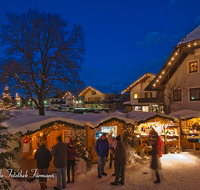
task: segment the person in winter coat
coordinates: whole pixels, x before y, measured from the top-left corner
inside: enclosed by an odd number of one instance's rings
[[[115,181],[110,183],[112,184],[110,185],[118,185],[119,183],[123,185],[124,185],[125,172],[126,156],[126,150],[125,145],[121,140],[121,136],[119,135],[116,137],[117,143],[115,150],[115,164],[114,162],[115,166]],[[121,181],[119,181],[120,173],[121,175]]]
[[[70,168],[72,168],[72,183],[74,183],[74,172],[75,160],[77,151],[76,150],[73,139],[71,137],[68,144],[68,148],[67,163],[67,172],[68,182],[66,183],[70,183]]]
[[[62,137],[60,136],[57,137],[58,143],[52,148],[51,155],[54,156],[54,165],[56,169],[57,173],[57,186],[53,187],[55,188],[53,189],[60,190],[61,186],[61,174],[62,176],[62,185],[64,189],[66,186],[66,173],[67,159],[68,147],[67,143],[62,142]]]
[[[46,148],[45,143],[46,142],[42,142],[38,149],[37,150],[34,156],[35,160],[36,159],[38,171],[39,171],[39,175],[47,175],[49,164],[50,160],[51,162],[52,157],[49,150]],[[41,189],[45,189],[47,188],[46,184],[47,182],[47,178],[43,177],[39,177],[39,181]]]
[[[95,147],[94,147],[98,157],[98,176],[99,178],[103,177],[100,175],[106,175],[104,176],[108,175],[104,172],[104,168],[106,161],[106,160],[108,156],[109,148],[109,144],[107,140],[106,135],[104,132],[101,137],[101,138],[98,139],[95,144]]]
[[[158,139],[158,134],[152,127],[152,129],[149,134],[149,141],[152,146],[152,157],[150,167],[151,169],[155,170],[156,176],[156,181],[155,179],[154,183],[160,183],[161,181],[160,182],[160,177],[158,171],[157,172],[158,166],[158,160],[157,156],[158,152],[158,143],[159,137]]]
[[[116,141],[114,137],[113,137],[110,143],[109,142],[109,146],[110,160],[110,170],[112,168],[112,164],[113,160],[114,150],[116,143]]]

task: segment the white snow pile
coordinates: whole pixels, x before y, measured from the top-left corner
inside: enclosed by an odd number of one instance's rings
[[[127,164],[132,164],[136,162],[140,162],[142,159],[143,158],[139,156],[136,152],[134,148],[130,147],[128,147],[127,150]]]
[[[200,117],[200,111],[189,110],[185,109],[186,110],[182,110],[180,111],[174,112],[170,114],[168,114],[177,118],[186,119],[196,117]]]
[[[86,174],[87,172],[87,166],[86,161],[81,158],[79,158],[79,159],[76,163],[75,168],[76,174]]]

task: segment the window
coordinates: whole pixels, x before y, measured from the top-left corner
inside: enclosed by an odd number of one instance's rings
[[[92,90],[91,93],[91,95],[96,95],[96,91]]]
[[[190,89],[190,101],[193,101],[200,100],[200,95],[199,97],[200,89],[200,88],[193,88],[195,89]]]
[[[144,112],[148,112],[148,106],[142,106],[142,111]]]
[[[173,90],[173,101],[181,101],[181,90]]]
[[[151,92],[147,92],[146,94],[145,92],[145,98],[152,98],[152,93]]]
[[[189,73],[193,73],[198,71],[198,64],[197,60],[195,61],[193,61],[189,62]]]
[[[140,106],[135,106],[135,111],[142,111],[142,107]]]
[[[91,101],[89,102],[93,101],[93,98],[88,98],[88,101]]]
[[[100,97],[95,97],[95,101],[100,101]]]
[[[136,93],[134,93],[134,97],[133,95],[134,99],[138,99],[138,94]]]
[[[162,98],[163,96],[163,92],[161,91],[157,91],[156,94],[157,99],[158,98]]]

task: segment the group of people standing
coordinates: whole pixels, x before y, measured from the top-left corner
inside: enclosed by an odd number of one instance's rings
[[[112,168],[113,156],[114,154],[114,164],[115,172],[111,175],[115,176],[115,181],[110,183],[112,184],[110,185],[119,185],[119,183],[123,185],[124,185],[125,174],[126,156],[126,149],[125,144],[122,142],[120,134],[116,138],[112,137],[112,133],[108,134],[108,138],[106,138],[106,133],[103,133],[101,137],[96,141],[95,146],[95,150],[97,154],[98,158],[98,177],[102,179],[102,175],[106,176],[108,174],[106,173],[105,173],[104,169],[109,152],[110,154],[110,166],[109,164],[110,169]],[[151,144],[152,148],[152,157],[150,165],[150,168],[154,170],[156,174],[156,179],[153,183],[161,183],[160,178],[158,171],[158,143],[159,137],[158,139],[158,134],[152,127],[152,129],[149,134],[149,143]],[[121,176],[121,180],[119,180],[120,178]]]
[[[74,183],[74,170],[76,154],[77,153],[74,142],[72,138],[69,139],[69,143],[62,142],[62,136],[57,136],[58,143],[52,148],[51,153],[46,147],[46,142],[41,142],[39,147],[35,154],[34,158],[36,158],[39,175],[47,175],[49,164],[53,155],[54,159],[54,165],[56,169],[57,173],[57,186],[54,187],[54,189],[59,190],[61,189],[61,181],[62,183],[62,188],[66,188],[66,166],[67,168],[67,176],[68,180],[67,183],[70,183],[70,169],[72,169],[72,183]],[[114,156],[114,172],[113,176],[115,176],[115,181],[110,183],[113,185],[117,185],[121,184],[124,185],[125,177],[126,153],[126,149],[125,144],[122,142],[120,134],[116,138],[112,137],[112,133],[109,134],[107,139],[106,137],[106,133],[103,133],[101,137],[97,140],[94,147],[98,157],[98,177],[102,179],[102,175],[107,177],[107,173],[105,173],[104,168],[109,154],[110,152],[110,163],[109,167],[111,170],[113,163],[113,154]],[[158,148],[157,150],[158,144],[158,135],[155,130],[151,130],[149,136],[149,141],[152,146],[152,158],[150,167],[156,172],[156,181],[153,183],[160,183],[160,177],[157,170],[158,168],[158,161],[157,156]],[[43,177],[39,177],[40,189],[47,189],[47,178]]]
[[[95,150],[97,154],[98,158],[98,177],[102,179],[102,175],[107,176],[107,173],[104,172],[104,168],[106,163],[107,158],[110,152],[110,168],[112,168],[113,157],[113,153],[115,155],[114,162],[115,173],[112,175],[115,175],[115,181],[110,183],[112,184],[110,185],[119,185],[119,183],[123,185],[124,185],[125,170],[126,158],[126,153],[125,144],[121,141],[121,137],[119,134],[116,138],[112,138],[112,133],[111,135],[110,133],[111,137],[109,135],[107,140],[106,135],[106,133],[103,133],[101,137],[96,141],[95,146]],[[121,180],[119,180],[119,179],[121,175]]]
[[[45,142],[41,142],[39,147],[34,156],[37,162],[37,166],[39,174],[40,175],[47,175],[49,164],[52,158],[53,155],[54,157],[54,165],[56,169],[57,175],[57,186],[54,187],[54,189],[59,190],[61,189],[61,180],[62,182],[62,188],[66,188],[66,165],[67,167],[67,175],[68,179],[67,183],[70,183],[70,170],[72,167],[72,183],[74,183],[74,170],[76,154],[76,150],[74,142],[72,138],[69,139],[69,143],[62,142],[62,137],[58,135],[57,139],[58,143],[52,148],[51,152],[46,148],[46,144]],[[39,177],[40,188],[42,189],[46,189],[47,187],[46,182],[47,184],[47,178],[43,177]]]

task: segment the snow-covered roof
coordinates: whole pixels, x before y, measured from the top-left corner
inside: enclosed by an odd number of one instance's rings
[[[140,112],[134,111],[127,113],[122,113],[117,111],[113,113],[109,114],[104,112],[100,114],[91,113],[83,114],[74,114],[67,112],[62,113],[55,111],[47,111],[45,112],[46,116],[39,116],[38,114],[38,110],[16,110],[11,112],[11,114],[12,118],[2,123],[2,126],[4,126],[8,128],[8,132],[12,134],[16,133],[17,132],[22,132],[24,135],[28,131],[30,132],[39,130],[42,125],[45,125],[51,122],[61,121],[69,123],[80,126],[84,126],[86,125],[92,128],[95,128],[105,122],[115,118],[126,123],[130,124],[134,124],[135,122],[139,123],[147,121],[152,118],[159,117],[160,117],[173,120],[176,118],[173,116],[149,112]]]
[[[127,102],[122,103],[126,105],[127,104],[131,104],[131,101],[125,101]]]
[[[17,110],[10,113],[13,118],[2,123],[2,126],[4,126],[8,128],[8,132],[12,134],[13,134],[20,131],[24,134],[29,130],[30,131],[34,131],[39,130],[41,126],[49,123],[55,121],[61,121],[81,126],[87,125],[93,128],[97,127],[101,123],[111,119],[116,118],[125,122],[128,123],[134,124],[135,122],[134,120],[127,118],[125,114],[123,113],[117,112],[110,114],[105,113],[99,114],[92,113],[82,114],[74,114],[67,112],[62,113],[55,111],[49,111],[45,112],[46,116],[39,116],[38,113],[38,109],[37,111],[33,110],[27,111],[27,112],[23,110]]]
[[[190,42],[196,40],[200,38],[200,25],[196,28],[182,39],[177,45],[178,46],[182,45],[182,44]]]
[[[200,111],[189,110],[185,109],[186,110],[182,110],[180,111],[174,112],[168,115],[170,115],[178,118],[187,119],[196,117],[200,117]]]
[[[164,114],[149,112],[145,112],[133,111],[128,113],[128,118],[132,119],[136,122],[139,123],[147,121],[152,118],[159,117],[168,119],[173,120],[177,119],[176,118],[176,117]]]

